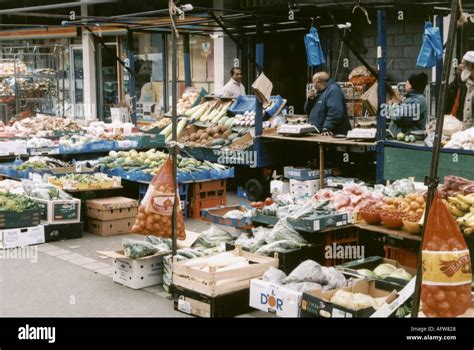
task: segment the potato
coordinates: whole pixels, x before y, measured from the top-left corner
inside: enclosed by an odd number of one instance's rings
[[[146,214],[145,214],[142,212],[141,212],[137,215],[137,219],[140,221],[146,220],[146,216],[147,218]]]
[[[191,141],[195,141],[198,137],[199,136],[195,133],[191,134],[189,138]]]
[[[212,129],[213,134],[219,133],[220,131],[219,126],[218,128],[217,126]]]
[[[209,135],[208,133],[203,133],[200,137],[201,140],[206,139],[210,136]]]
[[[223,133],[223,138],[227,139],[232,133],[232,130],[228,130]]]
[[[197,131],[196,135],[199,137],[205,132],[203,129],[201,129]]]

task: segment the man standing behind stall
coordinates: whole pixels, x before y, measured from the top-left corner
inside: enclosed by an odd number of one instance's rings
[[[459,77],[457,81],[456,80],[450,85],[446,113],[449,113],[457,118],[464,123],[466,129],[474,125],[474,51],[468,51],[464,56],[459,66]]]
[[[225,85],[221,93],[222,97],[228,97],[235,98],[242,95],[246,95],[245,87],[242,83],[242,72],[240,68],[235,67],[230,70],[231,77],[230,81]]]
[[[313,83],[316,93],[313,91],[308,92],[307,96],[308,98],[305,107],[305,113],[309,115],[309,123],[317,127],[323,135],[346,134],[351,128],[347,110],[345,98],[342,90],[335,80],[331,79],[327,72],[318,72],[313,77]]]

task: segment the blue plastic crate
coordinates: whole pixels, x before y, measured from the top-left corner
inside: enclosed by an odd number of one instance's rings
[[[233,105],[228,109],[230,113],[237,114],[243,114],[247,111],[252,112],[256,110],[256,105],[257,101],[255,96],[251,95],[243,95],[238,97]],[[276,101],[271,108],[267,110],[265,110],[265,114],[269,115],[271,118],[281,106],[284,101],[281,96],[277,95],[278,96],[271,96],[269,100]]]
[[[247,193],[246,193],[244,188],[240,186],[238,186],[237,191],[237,196],[240,198],[248,199]]]

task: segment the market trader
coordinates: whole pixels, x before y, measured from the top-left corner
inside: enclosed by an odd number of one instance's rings
[[[426,130],[427,106],[426,100],[424,93],[428,81],[428,77],[425,73],[411,74],[405,85],[406,96],[404,102],[397,101],[393,101],[389,109],[391,120],[389,129],[393,136],[396,137],[401,133],[409,133],[412,131]]]
[[[242,95],[246,95],[246,91],[244,86],[242,83],[242,70],[239,68],[235,67],[230,70],[231,77],[230,81],[225,85],[221,93],[222,97],[230,97],[235,98]]]
[[[468,51],[464,56],[458,68],[459,70],[460,77],[451,84],[450,84],[449,89],[447,107],[446,113],[449,113],[464,123],[466,128],[473,126],[474,122],[474,51]]]
[[[352,128],[348,117],[346,103],[343,92],[339,85],[331,78],[327,72],[318,72],[313,77],[313,84],[316,91],[309,91],[307,95],[307,101],[305,105],[305,113],[309,115],[309,123],[317,127],[320,132],[324,135],[345,134]]]

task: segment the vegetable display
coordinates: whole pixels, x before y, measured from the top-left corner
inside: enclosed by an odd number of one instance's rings
[[[28,161],[25,161],[22,165],[14,166],[14,170],[23,171],[30,169],[36,170],[38,171],[42,170],[46,170],[65,167],[69,167],[73,166],[68,162],[64,162],[60,160],[48,157],[34,156],[35,157],[30,157]]]
[[[7,211],[22,212],[26,210],[33,209],[38,209],[38,204],[33,200],[23,195],[14,194],[2,192],[0,192],[0,211]]]
[[[40,199],[47,200],[70,200],[75,199],[65,192],[58,188],[52,185],[45,183],[35,182],[26,180],[22,182],[22,186],[24,191],[28,196]]]
[[[65,176],[59,177],[52,176],[47,179],[49,183],[60,187],[66,189],[75,189],[89,186],[92,188],[98,187],[99,188],[109,188],[114,187],[114,180],[105,174],[101,173],[96,173],[94,174],[66,174]]]
[[[5,127],[5,130],[9,132],[14,132],[17,137],[42,137],[53,136],[55,132],[78,132],[82,129],[76,122],[70,119],[37,114],[37,116],[33,118],[26,118],[16,122],[10,127]]]
[[[200,129],[192,133],[184,140],[188,146],[193,147],[221,147],[229,144],[236,140],[239,137],[238,133],[233,132],[230,126],[223,124],[215,126],[212,126],[205,129]]]

